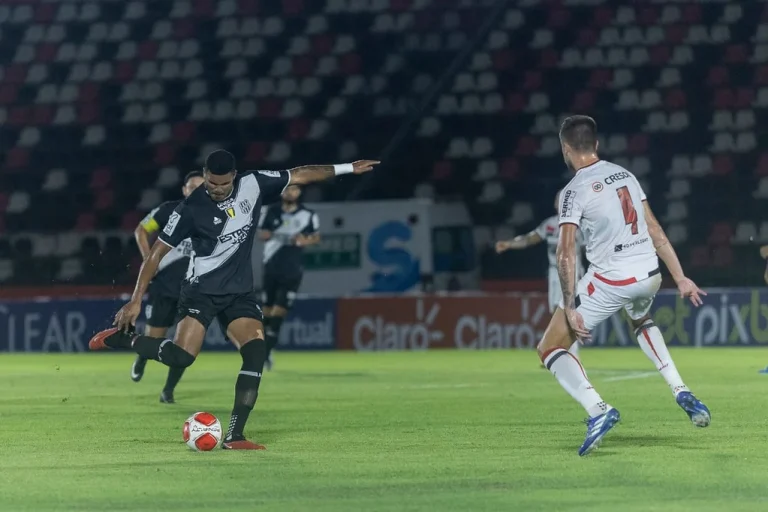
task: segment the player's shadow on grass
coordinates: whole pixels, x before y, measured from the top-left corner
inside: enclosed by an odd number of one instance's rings
[[[672,448],[682,450],[699,450],[700,446],[694,438],[671,436],[649,435],[626,435],[617,433],[615,434],[610,434],[603,439],[599,448],[591,453],[588,457],[621,455],[625,453],[622,448],[637,448],[641,449],[646,448],[661,447]],[[571,443],[559,445],[558,450],[569,451],[573,451],[575,446]]]

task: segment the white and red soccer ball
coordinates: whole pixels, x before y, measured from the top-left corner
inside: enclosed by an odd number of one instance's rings
[[[185,422],[183,428],[183,438],[188,447],[195,451],[210,451],[218,447],[222,438],[222,428],[220,422],[213,414],[205,412],[197,412],[188,418]]]

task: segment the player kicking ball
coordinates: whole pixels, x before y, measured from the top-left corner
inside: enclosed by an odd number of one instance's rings
[[[281,326],[301,284],[303,273],[303,248],[320,243],[319,220],[317,214],[299,202],[302,191],[299,186],[290,186],[282,193],[282,202],[269,207],[260,226],[259,237],[265,241],[264,250],[264,322],[266,334],[267,354],[266,368],[272,369],[272,352],[278,343]]]
[[[556,253],[559,236],[559,219],[557,214],[546,219],[535,229],[524,235],[520,235],[510,240],[497,241],[495,249],[499,254],[508,250],[519,250],[534,246],[546,240],[549,266],[548,273],[548,296],[549,310],[552,315],[562,300],[562,293],[556,265]],[[581,234],[577,230],[576,239],[576,249],[578,256],[576,263],[577,278],[582,278],[584,271],[581,254],[583,244]],[[571,345],[570,351],[577,356],[580,342],[576,341]],[[560,190],[555,197],[554,208],[557,213],[559,206]]]
[[[150,283],[148,290],[148,303],[145,309],[146,322],[145,335],[152,337],[164,338],[169,328],[176,324],[176,319],[180,289],[186,273],[192,251],[192,242],[188,238],[176,246],[160,261],[157,273]],[[149,242],[150,234],[163,230],[176,207],[183,201],[181,200],[164,202],[148,214],[134,231],[137,244],[143,259],[149,256],[151,249]],[[166,382],[160,395],[160,403],[175,404],[174,391],[184,372],[184,368],[169,367]],[[204,182],[203,174],[197,170],[186,174],[182,190],[183,198],[187,197]],[[131,379],[135,382],[142,381],[148,359],[138,355],[131,367]]]
[[[707,427],[712,419],[708,408],[691,393],[678,373],[661,333],[650,318],[649,311],[661,283],[658,257],[663,260],[676,283],[681,297],[689,298],[696,308],[702,304],[701,295],[707,295],[685,276],[677,255],[647,203],[646,197],[635,176],[624,168],[599,159],[596,124],[589,116],[571,116],[563,121],[560,131],[561,146],[566,166],[576,174],[560,195],[560,233],[556,259],[564,300],[556,310],[538,346],[539,357],[563,387],[588,413],[586,438],[578,452],[581,456],[587,455],[620,420],[619,411],[607,404],[590,383],[578,357],[568,351],[574,337],[583,342],[591,340],[590,333],[598,324],[623,308],[631,319],[639,345],[647,357],[654,363],[674,394],[677,403],[696,427]],[[590,266],[585,276],[576,283],[576,233],[579,227],[584,235]]]
[[[242,363],[235,385],[235,399],[228,430],[221,447],[236,450],[263,450],[265,446],[245,440],[244,427],[257,399],[266,355],[262,313],[254,287],[251,259],[254,235],[261,204],[276,202],[289,184],[303,185],[328,179],[336,175],[351,173],[360,174],[370,171],[380,162],[367,160],[347,164],[302,166],[286,171],[255,171],[237,172],[234,157],[226,151],[216,150],[207,157],[204,168],[204,186],[200,187],[175,209],[142,265],[131,300],[116,315],[114,328],[97,333],[89,342],[90,350],[115,349],[132,350],[145,358],[156,360],[170,367],[186,368],[194,362],[201,349],[207,328],[215,317],[240,352]],[[194,252],[186,280],[182,287],[179,303],[179,322],[174,340],[135,334],[133,327],[140,312],[142,299],[162,260],[169,251],[187,238],[191,238]]]

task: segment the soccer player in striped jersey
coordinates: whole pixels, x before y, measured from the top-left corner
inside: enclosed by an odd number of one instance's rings
[[[186,239],[170,251],[160,262],[157,273],[152,280],[148,289],[148,302],[145,308],[146,325],[145,335],[162,338],[166,336],[168,329],[176,323],[177,312],[182,283],[186,274],[192,252],[192,243],[190,239]],[[147,258],[151,249],[149,241],[150,236],[164,229],[175,208],[183,201],[180,199],[163,203],[151,211],[134,231],[136,241],[143,259]],[[184,368],[169,367],[167,379],[160,396],[160,402],[170,404],[174,403],[174,390],[184,372]],[[185,175],[182,193],[184,198],[188,197],[196,188],[203,184],[204,180],[202,172],[194,171]],[[147,359],[138,354],[131,368],[131,379],[138,383],[143,377]]]

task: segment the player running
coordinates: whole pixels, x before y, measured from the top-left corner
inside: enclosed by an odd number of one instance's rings
[[[148,303],[145,309],[146,322],[145,333],[149,337],[164,338],[169,328],[175,324],[181,285],[187,270],[192,249],[191,239],[186,239],[174,248],[160,261],[157,272],[148,287]],[[174,210],[183,200],[166,201],[151,211],[134,231],[135,238],[143,259],[146,260],[150,252],[149,236],[165,227]],[[160,403],[174,404],[174,390],[184,372],[184,368],[170,367],[165,385],[160,395]],[[183,198],[187,197],[204,182],[203,173],[194,170],[185,176],[182,190]],[[147,359],[138,354],[131,368],[131,379],[135,382],[139,382],[144,374]]]
[[[549,265],[548,274],[548,294],[549,312],[553,313],[562,299],[562,293],[556,265],[556,252],[559,236],[559,219],[557,215],[553,215],[545,220],[535,229],[524,235],[520,235],[510,240],[504,240],[496,242],[495,249],[499,254],[508,250],[519,250],[534,246],[546,240]],[[576,249],[578,256],[576,263],[577,278],[582,278],[584,271],[581,255],[583,242],[580,231],[576,233]],[[578,355],[579,341],[573,343],[570,350]],[[554,206],[556,212],[558,211],[560,192],[556,194]]]
[[[585,440],[578,453],[583,456],[596,447],[604,436],[620,419],[619,411],[607,404],[592,386],[577,356],[567,352],[574,336],[583,341],[590,341],[590,332],[601,322],[623,308],[630,317],[641,349],[656,366],[674,394],[677,404],[687,413],[694,426],[707,427],[711,420],[710,411],[687,388],[677,370],[660,331],[651,320],[649,310],[661,283],[658,256],[663,260],[675,281],[681,296],[689,298],[695,307],[702,304],[701,295],[707,295],[685,276],[675,252],[647,203],[646,197],[634,175],[622,167],[599,159],[596,122],[586,115],[565,118],[560,130],[560,140],[565,163],[576,174],[562,192],[560,200],[560,236],[557,251],[557,267],[563,294],[563,301],[555,312],[538,347],[540,358],[565,390],[585,408],[589,416]],[[576,231],[580,228],[584,234],[590,266],[585,276],[576,283]]]
[[[303,206],[299,201],[302,192],[300,187],[291,184],[282,194],[282,203],[269,207],[261,223],[259,234],[260,238],[266,241],[264,248],[264,303],[264,321],[267,350],[267,360],[266,365],[269,370],[272,365],[272,351],[278,343],[280,328],[294,300],[301,283],[303,272],[302,260],[303,248],[320,242],[319,221],[317,214]]]
[[[292,184],[303,185],[348,173],[361,174],[372,170],[378,161],[362,160],[351,164],[302,166],[286,171],[256,171],[236,172],[234,155],[218,149],[207,157],[204,168],[204,186],[199,188],[175,209],[141,268],[132,298],[115,316],[115,327],[96,334],[89,342],[90,350],[115,349],[129,349],[148,359],[157,360],[170,367],[186,368],[194,362],[202,346],[206,330],[213,319],[217,318],[228,337],[239,349],[242,365],[235,384],[235,399],[228,430],[222,444],[224,449],[259,450],[266,447],[244,439],[244,427],[257,399],[266,353],[261,309],[255,292],[251,260],[254,232],[253,226],[262,203],[276,202],[286,187]],[[137,334],[131,331],[140,312],[142,298],[165,255],[187,238],[191,238],[194,252],[187,278],[182,288],[179,303],[179,322],[174,340]]]

